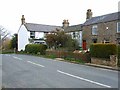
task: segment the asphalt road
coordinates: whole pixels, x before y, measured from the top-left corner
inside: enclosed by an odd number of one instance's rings
[[[27,55],[6,54],[3,55],[0,54],[1,57],[2,55],[2,85],[7,88],[117,88],[118,86],[118,72],[116,71],[105,69],[88,66],[78,64],[74,64],[66,62],[49,59],[38,57]],[[1,65],[0,67],[1,69]]]

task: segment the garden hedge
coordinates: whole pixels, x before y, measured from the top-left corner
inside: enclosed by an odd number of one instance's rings
[[[118,57],[118,66],[120,66],[120,46],[119,44],[117,49],[119,50],[117,50],[118,52],[117,51]]]
[[[109,44],[111,43],[107,44],[92,44],[91,43],[90,50],[91,57],[102,58],[110,58],[110,55],[116,55],[117,53],[117,46],[114,44]]]
[[[38,53],[42,55],[45,54],[45,50],[47,49],[47,46],[42,44],[27,44],[25,47],[25,52],[34,54],[38,54]]]
[[[85,54],[81,53],[76,53],[65,51],[49,50],[47,50],[46,53],[46,55],[51,56],[57,58],[71,59],[76,60],[80,60],[84,62],[84,63],[88,63],[89,62],[90,64],[90,54],[88,53],[83,53]]]

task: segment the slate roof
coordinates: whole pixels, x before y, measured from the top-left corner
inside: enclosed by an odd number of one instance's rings
[[[63,30],[66,32],[69,32],[80,31],[82,30],[82,24],[80,24],[76,25],[69,26]]]
[[[116,13],[113,13],[100,16],[94,17],[93,17],[85,22],[84,25],[88,25],[95,24],[99,23],[112,21],[117,20],[118,20],[118,17],[120,17],[120,13],[119,15],[117,11]]]
[[[28,23],[26,23],[24,24],[28,31],[32,31],[41,32],[50,32],[57,29],[61,29],[61,27],[59,26],[48,25],[40,24]]]

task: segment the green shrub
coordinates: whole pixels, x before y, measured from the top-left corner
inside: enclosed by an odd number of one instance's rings
[[[48,50],[47,49],[46,54],[47,56],[51,56],[57,58],[64,58],[66,60],[73,61],[82,62],[86,62],[86,63],[90,62],[90,54],[88,53],[83,53],[85,54],[81,53],[75,53],[66,51],[62,51],[50,50],[52,51]]]
[[[14,53],[14,50],[2,50],[1,53],[3,54],[7,54]]]
[[[25,51],[25,52],[29,53],[36,54],[40,53],[41,55],[45,54],[45,50],[47,49],[47,46],[42,44],[28,44],[27,46],[26,44]]]
[[[117,50],[118,58],[118,66],[120,66],[120,46],[119,44],[117,49],[119,50]]]
[[[117,48],[115,44],[109,44],[111,43],[107,44],[91,44],[90,49],[90,53],[92,57],[103,58],[110,58],[110,55],[116,55],[117,51],[117,49],[115,48]]]
[[[45,57],[53,59],[57,58],[56,55],[52,54],[50,55],[46,55]]]

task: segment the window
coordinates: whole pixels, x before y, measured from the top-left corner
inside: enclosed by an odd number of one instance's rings
[[[93,43],[97,43],[97,39],[95,38],[96,39],[92,39]]]
[[[35,33],[36,32],[32,31],[30,33],[30,38],[35,38]]]
[[[103,41],[103,43],[110,43],[110,40],[106,38],[104,38]]]
[[[73,32],[73,38],[76,38],[76,34],[77,33]]]
[[[95,26],[92,26],[92,35],[98,35],[98,30],[97,25],[93,25]]]
[[[117,24],[117,32],[120,33],[120,20]]]

